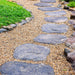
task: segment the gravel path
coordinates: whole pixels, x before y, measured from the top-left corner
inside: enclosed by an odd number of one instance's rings
[[[75,75],[71,67],[71,66],[66,60],[63,54],[64,48],[66,48],[65,44],[64,43],[59,45],[54,45],[39,43],[33,41],[33,39],[39,35],[40,34],[49,34],[45,32],[42,32],[41,28],[43,24],[49,23],[45,21],[44,18],[49,16],[43,14],[46,12],[38,10],[38,7],[36,6],[34,6],[34,4],[40,2],[39,0],[32,1],[30,0],[17,0],[16,2],[20,3],[21,4],[27,9],[31,10],[34,16],[34,19],[30,22],[22,26],[20,26],[9,32],[1,33],[0,36],[0,65],[4,64],[5,62],[12,61],[19,61],[29,63],[34,63],[32,64],[37,63],[37,64],[41,63],[49,65],[52,67],[53,67],[55,74],[56,75]],[[38,45],[46,46],[46,47],[50,48],[50,54],[48,55],[46,60],[44,61],[39,61],[37,62],[31,61],[15,59],[13,57],[13,53],[16,47],[20,46],[18,45],[27,44],[25,43],[30,43]],[[66,36],[68,37],[73,33],[72,28],[73,27],[69,25],[67,20],[65,23],[67,25],[69,26],[69,31],[68,29],[67,33],[61,33],[61,34]],[[65,17],[68,17],[69,20],[69,14],[70,16],[69,12],[66,11],[67,15],[66,13]],[[54,3],[54,6],[57,6],[58,4],[58,0],[57,3]],[[64,23],[56,23],[59,24],[64,24]]]

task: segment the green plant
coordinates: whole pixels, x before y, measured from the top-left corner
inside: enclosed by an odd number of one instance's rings
[[[6,26],[13,23],[20,22],[21,20],[26,18],[27,17],[31,17],[31,13],[25,9],[21,6],[16,4],[17,3],[10,2],[6,0],[0,0],[0,29],[2,26]]]
[[[69,2],[68,6],[73,7],[75,7],[75,2],[73,1],[71,2]]]
[[[65,0],[63,1],[70,2],[75,1],[75,0]]]

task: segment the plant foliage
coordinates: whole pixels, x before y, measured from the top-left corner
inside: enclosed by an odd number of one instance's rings
[[[15,22],[20,22],[21,20],[26,18],[27,17],[31,17],[31,13],[25,9],[21,6],[16,4],[17,3],[10,2],[6,0],[0,0],[0,28],[3,26],[8,26],[6,25],[17,23]]]

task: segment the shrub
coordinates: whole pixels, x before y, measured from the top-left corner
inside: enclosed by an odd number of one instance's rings
[[[21,20],[26,18],[27,17],[31,17],[31,13],[25,9],[21,6],[16,4],[17,3],[10,2],[6,0],[0,0],[0,28],[3,26],[8,26],[6,25],[12,24],[18,22],[22,21]]]
[[[73,1],[71,2],[69,2],[68,6],[73,7],[75,7],[75,2]]]
[[[66,2],[70,2],[75,1],[75,0],[65,0]]]

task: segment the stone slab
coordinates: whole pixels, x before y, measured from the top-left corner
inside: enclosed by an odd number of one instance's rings
[[[43,64],[31,64],[30,62],[30,64],[22,62],[12,61],[8,62],[7,62],[1,66],[0,67],[0,71],[2,75],[55,75],[54,72],[53,68],[51,66]]]
[[[60,44],[65,42],[66,38],[66,36],[55,34],[42,34],[38,36],[33,40],[36,42],[47,44],[55,44],[53,45],[57,44]]]
[[[37,45],[33,44],[24,44],[22,45],[21,45],[15,49],[14,54],[14,58],[24,60],[28,60],[39,61],[46,60],[47,55],[50,53],[50,49],[44,46]]]
[[[8,31],[6,29],[2,28],[0,29],[0,33]]]
[[[18,24],[10,24],[10,27],[11,25],[14,29],[17,25]]]
[[[56,11],[61,9],[62,8],[52,7],[40,7],[37,9],[44,11]]]
[[[49,33],[63,33],[67,32],[68,28],[68,26],[64,24],[59,25],[57,24],[44,24],[41,29],[42,29],[42,31]]]
[[[75,49],[75,37],[73,33],[73,36],[69,37],[66,41],[66,46],[70,47],[71,48]]]
[[[40,0],[41,2],[50,3],[56,3],[56,0]]]
[[[75,36],[75,32],[73,32],[72,36]]]
[[[69,20],[69,24],[74,25],[75,25],[75,20]]]
[[[64,11],[58,11],[54,12],[47,12],[44,14],[51,16],[58,16],[65,15],[67,13]]]
[[[49,7],[53,6],[53,4],[45,3],[35,3],[37,4],[33,4],[40,7],[48,7],[51,6]]]
[[[71,14],[70,19],[75,19],[75,11],[71,11]]]
[[[45,17],[47,18],[43,18],[48,22],[53,22],[57,23],[66,22],[68,20],[67,17]]]

